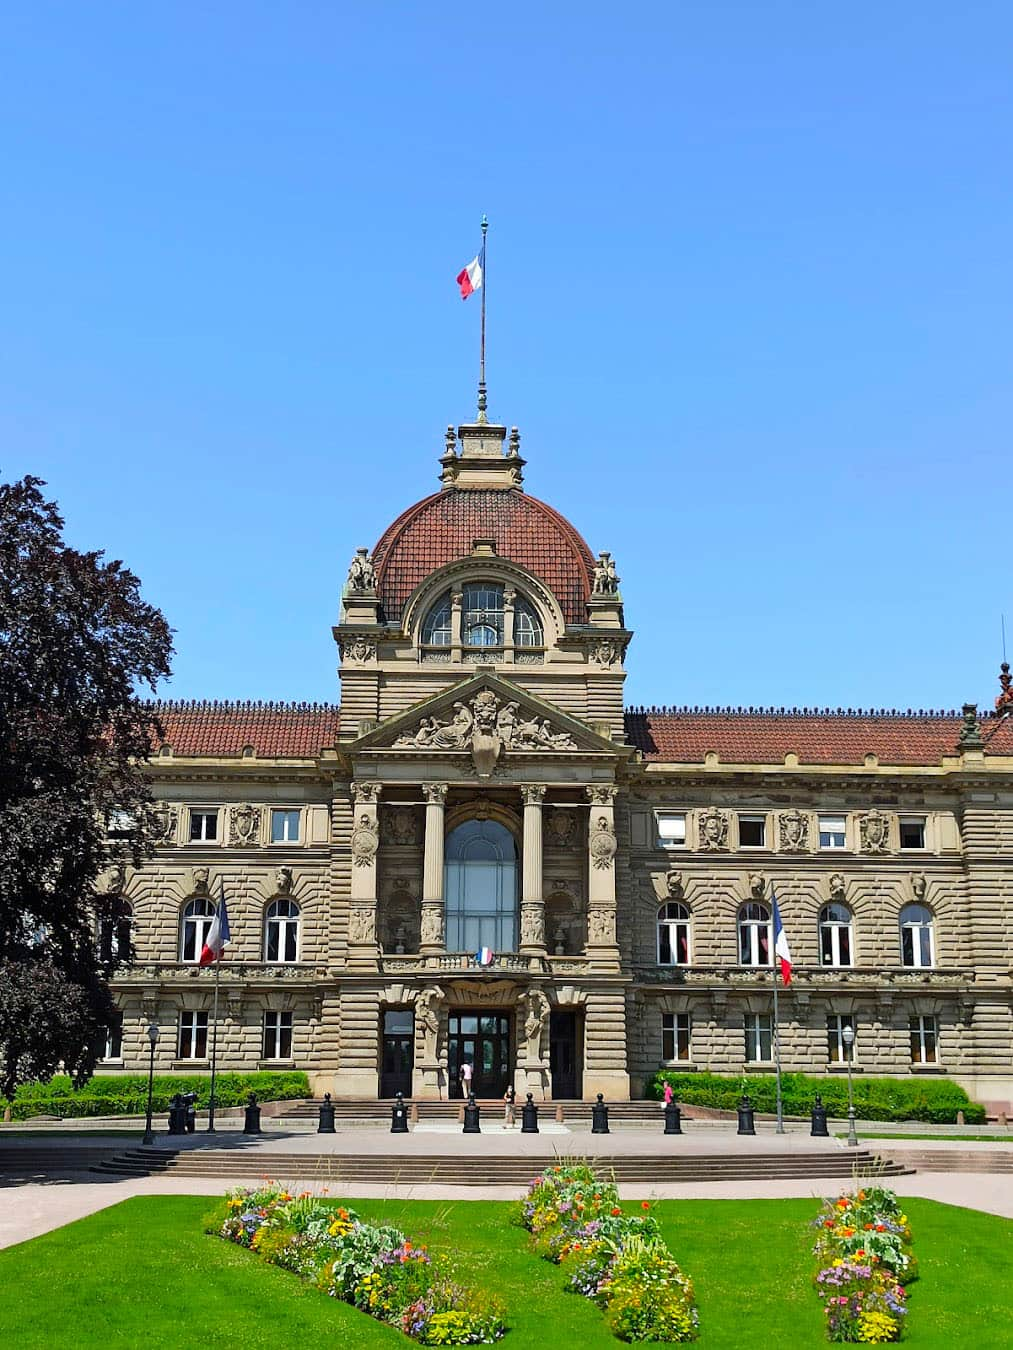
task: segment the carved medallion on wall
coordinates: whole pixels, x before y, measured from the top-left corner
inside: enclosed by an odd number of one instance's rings
[[[375,826],[370,816],[362,812],[351,836],[351,849],[354,866],[370,866],[374,864],[379,841]]]
[[[889,848],[889,816],[875,809],[859,816],[860,841],[862,853],[881,854],[887,852]]]
[[[384,843],[399,846],[411,846],[419,844],[419,816],[417,810],[409,806],[384,807],[380,819],[381,834]]]
[[[248,804],[244,804],[232,808],[230,815],[230,834],[229,841],[232,846],[245,847],[255,846],[259,841],[261,810]]]
[[[621,650],[619,642],[611,638],[604,638],[594,641],[590,648],[590,658],[592,663],[604,669],[608,668],[614,665],[620,660]]]
[[[568,848],[576,845],[577,835],[577,818],[575,810],[563,809],[550,809],[544,816],[547,847],[555,848]]]
[[[617,839],[607,817],[603,815],[594,820],[589,838],[589,854],[594,867],[601,870],[611,868],[617,851]]]
[[[371,662],[376,659],[377,651],[377,646],[375,638],[361,634],[347,635],[341,641],[341,654],[343,659],[347,659],[359,663]]]
[[[807,852],[809,848],[809,830],[810,822],[808,814],[795,810],[779,813],[779,847],[782,852]]]
[[[711,807],[700,814],[698,822],[700,845],[701,849],[722,850],[727,848],[727,843],[729,823],[727,814],[715,807]]]
[[[178,822],[178,810],[163,803],[158,803],[153,810],[150,818],[151,839],[156,844],[170,843],[175,841]]]

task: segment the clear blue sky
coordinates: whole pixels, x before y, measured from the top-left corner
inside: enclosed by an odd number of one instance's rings
[[[306,3],[51,4],[4,3],[0,124],[0,474],[44,476],[65,512],[72,541],[125,558],[178,633],[173,697],[337,698],[331,633],[348,558],[408,504],[435,489],[444,427],[473,414],[478,309],[459,300],[452,279],[477,250],[480,214],[489,214],[489,411],[522,429],[528,489],[568,514],[593,547],[616,553],[632,628],[628,702],[948,706],[995,695],[1001,611],[1013,622],[1010,574],[1013,8],[1007,3],[780,3],[435,5]]]

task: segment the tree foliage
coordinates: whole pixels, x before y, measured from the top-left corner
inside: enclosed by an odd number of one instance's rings
[[[141,599],[138,579],[118,561],[106,562],[101,552],[80,552],[64,544],[62,519],[54,503],[44,500],[39,479],[0,485],[0,1092],[9,1097],[17,1082],[53,1072],[61,1061],[75,1078],[84,1078],[94,1069],[113,1010],[106,979],[110,966],[100,956],[95,929],[116,903],[99,892],[98,879],[117,858],[139,863],[150,853],[151,801],[142,766],[160,729],[137,692],[168,675],[172,633],[161,613]]]

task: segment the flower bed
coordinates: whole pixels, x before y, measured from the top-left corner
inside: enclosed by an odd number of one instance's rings
[[[568,1289],[594,1300],[603,1309],[614,1336],[627,1342],[686,1342],[698,1337],[698,1315],[691,1281],[682,1272],[662,1238],[649,1203],[644,1202],[638,1215],[623,1214],[615,1184],[600,1181],[587,1163],[555,1166],[534,1180],[520,1208],[519,1221],[531,1234],[532,1248],[545,1259],[564,1265],[569,1272]]]
[[[252,1251],[264,1260],[294,1272],[330,1296],[349,1303],[425,1345],[462,1345],[492,1343],[502,1337],[506,1329],[499,1304],[458,1284],[448,1261],[413,1243],[396,1228],[366,1224],[352,1210],[305,1195],[294,1197],[273,1184],[257,1189],[239,1188],[228,1193],[223,1207],[211,1220],[207,1230]]]
[[[836,1343],[889,1343],[900,1339],[907,1311],[905,1286],[916,1277],[916,1263],[911,1251],[911,1232],[896,1195],[886,1188],[871,1186],[826,1202],[814,1225],[819,1231],[813,1252],[821,1265],[813,1281],[824,1302],[827,1338]]]

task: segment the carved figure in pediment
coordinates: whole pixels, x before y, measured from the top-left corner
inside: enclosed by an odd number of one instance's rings
[[[352,593],[359,593],[371,591],[375,588],[376,575],[374,564],[367,547],[359,547],[349,567],[346,590]]]
[[[714,806],[702,813],[699,819],[700,840],[703,848],[716,850],[726,848],[728,833],[728,815]]]
[[[610,822],[606,816],[602,815],[597,818],[589,839],[589,853],[595,869],[604,870],[612,867],[617,848],[617,842],[615,834]]]
[[[289,867],[278,867],[275,872],[275,893],[279,895],[290,895],[293,888],[293,869]]]
[[[779,814],[780,848],[782,852],[803,852],[808,851],[809,841],[809,819],[808,815],[793,809]]]
[[[458,700],[453,706],[453,716],[450,721],[443,721],[431,715],[421,719],[418,726],[399,735],[393,745],[400,748],[429,748],[441,750],[471,750],[480,776],[489,776],[503,748],[523,751],[577,749],[576,744],[568,732],[555,731],[548,718],[533,717],[522,721],[519,715],[519,704],[514,701],[503,703],[492,690],[482,689],[470,700],[470,707]]]
[[[495,729],[505,748],[509,749],[513,745],[517,724],[517,716],[519,705],[516,701],[506,703],[504,707],[500,709],[496,717]]]
[[[433,732],[430,742],[434,748],[445,749],[461,749],[466,748],[474,722],[473,714],[462,702],[458,701],[453,704],[454,715],[450,723],[441,723],[433,719]]]
[[[247,804],[243,804],[232,809],[230,817],[230,842],[233,846],[248,847],[255,845],[258,841],[261,817],[260,809]]]
[[[370,866],[374,864],[379,841],[374,822],[368,814],[364,812],[360,816],[357,824],[351,835],[351,848],[354,866]]]
[[[863,852],[874,854],[880,854],[888,851],[889,830],[889,817],[878,809],[874,809],[860,816],[859,821],[861,848]]]

